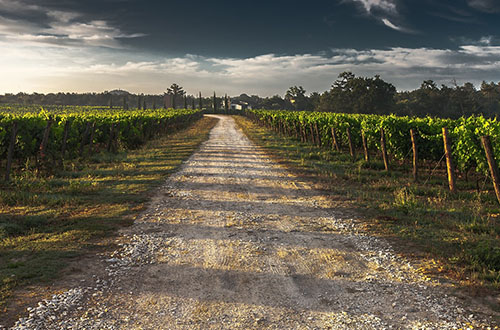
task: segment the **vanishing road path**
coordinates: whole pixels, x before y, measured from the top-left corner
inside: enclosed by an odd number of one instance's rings
[[[119,241],[121,247],[111,254],[102,257],[102,266],[92,280],[41,303],[30,311],[30,316],[18,322],[18,328],[79,329],[352,329],[417,328],[454,329],[480,323],[458,299],[446,293],[448,289],[418,276],[409,263],[395,255],[388,244],[363,232],[357,222],[333,207],[328,197],[271,160],[237,128],[233,118],[218,115],[219,120],[208,141],[160,188],[147,209],[132,226],[122,231]]]

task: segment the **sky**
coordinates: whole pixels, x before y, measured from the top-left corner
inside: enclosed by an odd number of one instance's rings
[[[431,79],[440,84],[452,85],[472,81],[478,88],[482,81],[500,82],[500,0],[312,0],[306,1],[286,0],[221,1],[121,0],[0,0],[0,93],[98,92],[120,88],[135,93],[163,93],[173,82],[181,85],[189,93],[238,95],[244,93],[264,96],[283,95],[290,86],[303,86],[308,93],[327,91],[341,72],[350,71],[359,76],[380,76],[400,90],[416,89],[425,80]]]

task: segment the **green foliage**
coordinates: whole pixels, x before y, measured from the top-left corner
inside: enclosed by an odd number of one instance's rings
[[[485,239],[477,244],[477,246],[471,251],[470,255],[473,262],[479,265],[487,265],[488,269],[492,270],[497,272],[500,271],[500,246],[498,246],[498,242],[495,240]]]
[[[172,95],[172,106],[175,110],[176,108],[176,99],[185,95],[186,92],[184,91],[182,87],[175,83],[173,83],[167,90],[167,94]]]
[[[43,229],[44,225],[45,227],[49,221],[47,217],[41,216],[14,216],[2,215],[0,218],[0,240],[10,236],[14,236],[23,234],[27,233],[36,229]]]
[[[101,238],[115,235],[117,229],[131,224],[134,217],[148,200],[149,192],[162,184],[166,176],[175,172],[200,144],[207,139],[211,129],[218,121],[214,118],[206,118],[190,123],[188,130],[181,126],[169,127],[168,135],[162,136],[148,142],[137,150],[122,150],[116,153],[99,153],[90,158],[69,160],[53,175],[40,175],[26,164],[22,171],[14,173],[9,184],[0,183],[0,307],[2,318],[11,307],[22,312],[23,305],[7,304],[7,299],[13,290],[31,284],[38,284],[61,275],[61,270],[71,260],[75,260],[77,268],[69,267],[66,271],[78,271],[78,260],[73,257],[93,253],[107,245]],[[174,129],[181,129],[172,135]]]
[[[13,123],[17,122],[18,128],[13,158],[21,163],[30,158],[36,158],[49,118],[53,120],[50,130],[48,146],[45,153],[55,159],[62,157],[61,153],[64,137],[65,125],[69,122],[67,134],[65,159],[69,159],[81,156],[82,145],[88,144],[90,135],[87,129],[89,123],[94,123],[95,127],[92,143],[97,150],[105,149],[111,139],[120,146],[127,149],[138,147],[148,140],[157,135],[167,132],[167,127],[181,126],[201,116],[201,112],[194,110],[165,110],[161,109],[135,110],[114,110],[90,107],[69,107],[52,111],[43,110],[39,112],[35,112],[39,107],[32,107],[32,112],[27,112],[28,108],[23,106],[18,109],[12,106],[0,107],[0,159],[6,159]],[[87,143],[83,140],[87,134]],[[114,124],[114,130],[111,129]]]
[[[394,192],[394,205],[402,210],[407,213],[414,209],[418,206],[418,201],[414,193],[411,189],[407,187],[402,187],[404,188],[399,189]]]
[[[384,81],[377,75],[373,78],[357,77],[351,72],[343,72],[333,84],[331,90],[326,92],[321,96],[318,109],[316,110],[331,112],[354,113],[361,113],[382,114],[390,112],[395,109],[395,102],[396,88],[391,84]],[[306,110],[302,108],[299,110]]]
[[[248,111],[259,120],[277,129],[282,124],[294,133],[299,134],[302,128],[309,133],[308,126],[317,124],[321,140],[324,145],[332,145],[332,138],[331,127],[335,128],[341,143],[347,145],[346,127],[350,128],[354,143],[357,147],[361,147],[361,131],[365,133],[369,149],[374,150],[380,150],[380,131],[382,127],[385,133],[388,153],[398,160],[402,160],[411,155],[411,142],[410,129],[415,129],[418,134],[417,142],[420,160],[439,161],[444,153],[442,134],[442,127],[447,127],[451,135],[452,141],[453,156],[459,170],[466,171],[472,168],[483,174],[488,174],[488,166],[480,139],[484,135],[491,136],[496,158],[500,160],[500,123],[495,119],[487,119],[481,116],[464,117],[454,120],[429,117],[422,118],[390,115],[350,114],[314,112],[275,111],[267,110],[253,110]]]
[[[313,110],[312,104],[309,99],[306,95],[306,90],[301,86],[293,86],[288,89],[285,95],[285,100],[289,108],[296,110]]]

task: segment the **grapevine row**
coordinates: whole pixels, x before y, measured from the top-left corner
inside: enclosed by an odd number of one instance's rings
[[[426,117],[426,118],[399,117],[394,115],[386,116],[358,114],[348,114],[313,112],[252,110],[247,112],[253,117],[274,128],[283,130],[292,135],[305,140],[307,139],[316,143],[323,145],[333,145],[333,139],[332,130],[337,133],[336,140],[346,146],[348,145],[347,128],[350,129],[354,146],[358,148],[362,148],[362,133],[366,138],[369,150],[380,150],[381,129],[383,129],[387,140],[387,152],[396,159],[403,160],[410,152],[412,147],[410,129],[415,129],[418,135],[419,157],[425,160],[438,161],[442,158],[443,152],[442,127],[448,127],[453,144],[453,156],[459,170],[464,171],[474,168],[480,172],[486,174],[488,166],[481,143],[481,136],[488,135],[492,137],[496,159],[500,159],[500,123],[493,119],[488,119],[474,116],[455,120]]]
[[[488,162],[481,138],[485,136],[491,137],[492,155],[495,159],[500,159],[500,123],[495,119],[489,119],[479,116],[463,117],[455,120],[428,117],[424,118],[373,115],[363,114],[350,114],[314,112],[277,111],[261,110],[250,110],[246,112],[250,118],[279,132],[320,146],[327,146],[338,150],[342,147],[350,146],[352,155],[356,149],[364,149],[366,159],[370,152],[376,151],[383,155],[387,154],[394,159],[403,160],[412,154],[412,143],[411,130],[414,134],[415,143],[418,147],[418,159],[427,161],[438,162],[444,159],[443,128],[448,132],[448,137],[451,141],[451,151],[450,155],[457,169],[463,173],[473,170],[485,175],[489,173]],[[381,137],[385,142],[381,144]]]
[[[114,151],[120,148],[128,149],[135,148],[156,136],[169,133],[188,124],[196,119],[201,118],[202,114],[199,110],[133,110],[129,111],[119,110],[97,110],[87,109],[80,111],[74,110],[50,113],[42,110],[40,113],[0,112],[0,159],[5,160],[4,164],[0,163],[6,170],[7,181],[12,160],[21,163],[28,159],[34,159],[38,162],[51,160],[53,164],[55,160],[72,159],[85,156],[103,150]]]

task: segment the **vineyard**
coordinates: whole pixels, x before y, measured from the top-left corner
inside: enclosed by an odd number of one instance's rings
[[[489,175],[489,167],[481,137],[486,136],[493,146],[492,152],[496,159],[500,159],[500,123],[493,119],[486,119],[482,117],[463,117],[457,120],[426,117],[420,118],[358,114],[254,110],[246,113],[253,119],[283,134],[295,137],[304,142],[310,142],[320,146],[327,146],[339,151],[344,146],[348,147],[353,158],[357,149],[363,150],[365,160],[369,161],[371,153],[381,153],[384,160],[385,169],[389,171],[389,158],[399,161],[408,160],[418,150],[418,163],[439,163],[445,159],[445,152],[443,142],[443,127],[447,132],[447,137],[451,148],[450,155],[454,166],[452,172],[458,171],[466,177],[471,171],[484,175]],[[418,164],[415,159],[414,169],[415,179]]]
[[[35,106],[7,106],[0,108],[0,159],[4,160],[0,165],[5,172],[5,178],[7,182],[13,163],[23,164],[27,161],[33,161],[39,166],[61,164],[64,159],[72,159],[80,157],[85,157],[103,150],[116,151],[121,148],[130,149],[137,147],[156,136],[167,134],[185,126],[194,120],[201,118],[202,114],[199,110],[175,110],[171,109],[127,110],[98,107],[65,107],[55,106],[48,109],[41,109]]]

